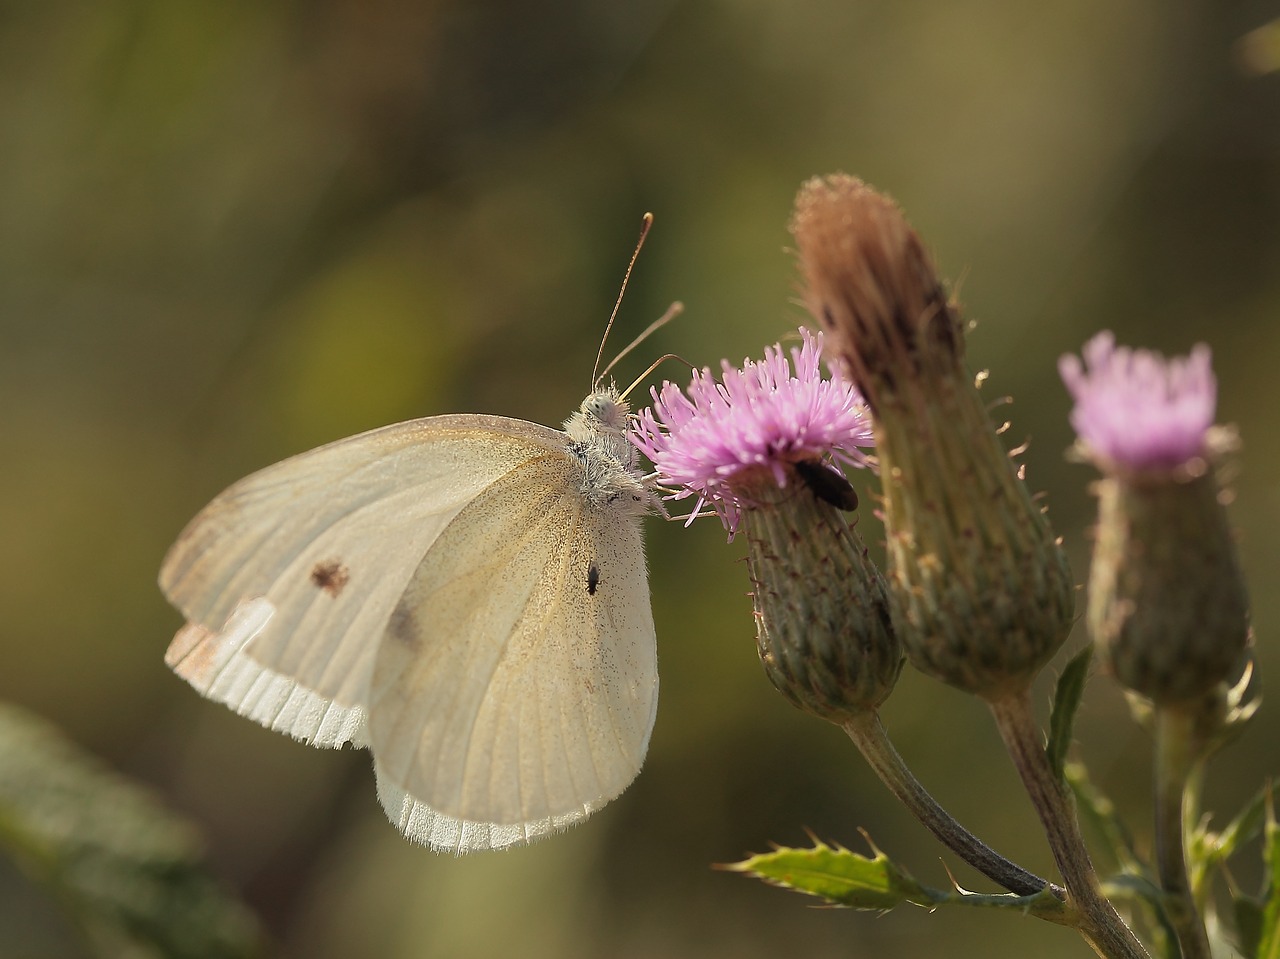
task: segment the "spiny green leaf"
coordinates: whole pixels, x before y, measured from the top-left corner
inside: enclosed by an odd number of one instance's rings
[[[1083,697],[1093,653],[1093,645],[1087,645],[1069,661],[1058,678],[1053,699],[1048,741],[1046,745],[1046,753],[1055,775],[1059,780],[1063,779],[1066,757],[1072,740],[1075,716]]]
[[[1142,873],[1127,872],[1108,877],[1101,883],[1104,897],[1115,902],[1127,900],[1141,906],[1150,924],[1152,955],[1168,955],[1167,944],[1178,942],[1177,931],[1170,921],[1166,907],[1165,893],[1153,879]]]
[[[866,910],[886,911],[906,901],[930,908],[949,906],[1008,909],[1060,924],[1074,925],[1067,906],[1046,889],[1032,896],[1020,896],[1009,893],[992,895],[968,892],[958,887],[945,891],[926,886],[918,882],[872,845],[873,857],[862,856],[842,847],[832,847],[816,840],[812,849],[781,848],[720,868],[752,875],[768,883],[822,898],[831,904]]]
[[[1261,788],[1216,838],[1213,854],[1218,861],[1229,859],[1240,847],[1254,838],[1262,831],[1266,821],[1266,808],[1270,785]]]
[[[1140,857],[1128,828],[1118,815],[1112,802],[1090,779],[1086,767],[1079,763],[1069,763],[1064,766],[1063,775],[1075,798],[1082,816],[1105,843],[1114,861],[1121,871],[1128,874],[1145,874],[1148,870]]]
[[[1263,913],[1262,927],[1255,959],[1280,959],[1280,827],[1276,822],[1272,794],[1268,793],[1266,808],[1266,818],[1264,830],[1263,855],[1267,878],[1267,888]]]
[[[1262,904],[1255,899],[1241,895],[1232,900],[1232,909],[1234,918],[1235,938],[1234,945],[1242,956],[1254,956],[1259,954],[1264,917]]]
[[[101,956],[164,956],[170,959],[239,959],[261,953],[261,937],[256,923],[245,907],[221,888],[205,868],[199,836],[191,826],[163,807],[151,794],[129,782],[71,744],[55,728],[27,712],[0,703],[0,852],[8,852],[22,869],[68,911]]]
[[[811,849],[780,847],[769,853],[755,855],[743,861],[722,866],[727,870],[749,874],[768,883],[822,898],[833,904],[859,909],[885,911],[913,898],[929,898],[923,887],[898,868],[878,849],[872,859],[840,847],[831,847],[817,840]]]
[[[1220,833],[1209,828],[1207,816],[1188,832],[1186,849],[1192,893],[1198,900],[1204,896],[1204,892],[1214,873],[1241,848],[1260,834],[1263,829],[1269,785],[1264,785]],[[1251,955],[1251,951],[1245,951],[1244,955]]]

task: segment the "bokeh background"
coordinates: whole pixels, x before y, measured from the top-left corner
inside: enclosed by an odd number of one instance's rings
[[[1056,358],[1104,327],[1124,341],[1179,353],[1207,339],[1221,380],[1221,420],[1238,423],[1244,438],[1232,510],[1253,589],[1262,677],[1280,676],[1275,577],[1280,558],[1280,446],[1276,439],[1280,298],[1280,82],[1252,31],[1277,14],[1272,3],[1132,0],[899,2],[348,0],[105,0],[34,3],[0,2],[0,698],[33,709],[203,826],[216,870],[256,909],[282,956],[843,956],[1086,955],[1082,942],[1059,928],[1002,915],[905,908],[883,917],[811,908],[812,902],[710,868],[806,832],[861,848],[858,827],[923,879],[990,888],[939,849],[891,800],[836,729],[794,711],[769,686],[756,662],[742,544],[727,545],[718,523],[648,524],[663,696],[647,767],[631,790],[581,828],[529,848],[456,861],[404,843],[381,816],[365,754],[311,751],[203,701],[162,666],[161,654],[180,621],[153,585],[164,551],[193,512],[232,480],[296,451],[382,423],[449,411],[498,412],[556,425],[578,404],[643,211],[657,218],[620,315],[618,346],[679,298],[687,312],[621,368],[623,382],[667,350],[700,365],[757,354],[802,320],[785,226],[794,191],[809,175],[854,172],[899,199],[977,323],[968,347],[993,396],[1013,395],[1011,444],[1032,439],[1026,462],[1084,581],[1092,507],[1088,468],[1066,463],[1068,399],[1055,373]],[[975,831],[1037,871],[1053,867],[983,707],[911,673],[885,709],[891,733],[924,782]],[[1080,752],[1147,842],[1148,742],[1105,677],[1092,684],[1079,728]],[[0,870],[1,954],[78,955],[53,906]],[[1280,764],[1274,703],[1215,765],[1208,800],[1229,815]]]

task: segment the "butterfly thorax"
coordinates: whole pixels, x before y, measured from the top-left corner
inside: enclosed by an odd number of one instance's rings
[[[564,429],[570,440],[568,449],[583,465],[582,495],[592,506],[619,509],[628,514],[641,515],[650,511],[652,495],[639,470],[636,449],[627,437],[630,417],[629,407],[613,387],[593,391],[582,403],[580,409],[565,421]]]

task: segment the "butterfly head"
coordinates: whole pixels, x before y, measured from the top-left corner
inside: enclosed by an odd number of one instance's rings
[[[597,389],[586,397],[578,410],[563,424],[570,441],[569,449],[583,464],[583,494],[594,505],[616,508],[639,515],[651,511],[653,496],[638,469],[636,448],[627,437],[631,415],[629,405],[614,387]]]
[[[564,424],[565,431],[576,442],[596,444],[603,442],[612,446],[614,441],[621,440],[628,449],[631,445],[625,440],[630,418],[630,407],[615,387],[610,386],[595,390],[584,399],[579,409]]]

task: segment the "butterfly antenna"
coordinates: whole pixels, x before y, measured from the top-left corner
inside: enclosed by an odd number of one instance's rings
[[[665,354],[656,360],[634,381],[620,394],[619,399],[625,400],[628,395],[651,373],[664,361],[674,359],[688,366],[692,372],[696,369],[693,364],[676,354]]]
[[[612,369],[626,356],[655,332],[663,327],[680,315],[684,308],[681,302],[675,301],[664,314],[652,323],[642,332],[626,347],[616,355],[612,361],[600,372],[595,381],[597,383],[609,374]]]
[[[605,344],[614,323],[629,281],[633,269],[641,249],[653,222],[653,213],[646,212],[642,220],[641,232],[625,273],[619,293],[600,343],[596,362],[593,370],[592,387],[593,391],[603,374],[597,376],[595,371],[599,369]]]

